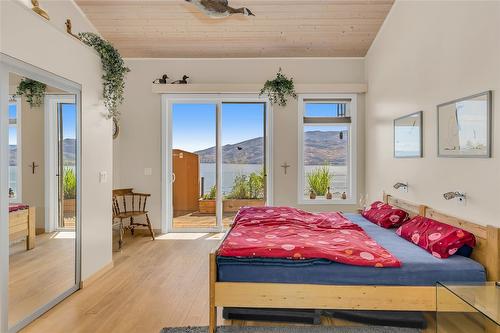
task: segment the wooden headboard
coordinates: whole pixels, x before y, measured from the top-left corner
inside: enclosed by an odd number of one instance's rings
[[[472,233],[476,236],[477,244],[473,252],[471,257],[480,263],[485,267],[487,274],[487,279],[491,281],[500,281],[500,228],[488,225],[484,226],[449,215],[440,212],[432,208],[422,205],[415,204],[392,196],[384,193],[384,202],[402,209],[408,212],[412,216],[419,215],[431,218],[450,225],[455,226]]]

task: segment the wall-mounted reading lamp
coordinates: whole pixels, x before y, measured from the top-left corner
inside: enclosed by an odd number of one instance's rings
[[[458,204],[465,204],[466,198],[466,194],[461,192],[456,191],[454,192],[447,192],[443,194],[444,199],[448,200],[457,199]]]
[[[392,186],[394,187],[394,188],[398,190],[405,191],[403,192],[408,192],[408,183],[404,183],[398,182]]]

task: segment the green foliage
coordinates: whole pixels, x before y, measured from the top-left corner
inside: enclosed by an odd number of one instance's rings
[[[208,200],[215,200],[216,198],[216,187],[214,184],[210,189],[209,193],[203,195],[203,199]]]
[[[306,176],[308,184],[310,190],[313,190],[316,195],[323,196],[327,193],[328,188],[333,179],[333,173],[331,173],[327,165],[313,169],[315,170],[307,173]]]
[[[31,107],[40,107],[43,103],[45,93],[46,89],[46,84],[38,81],[26,78],[23,78],[19,84],[17,88],[16,95],[21,96],[25,96],[27,101]]]
[[[296,99],[297,97],[294,86],[293,78],[288,79],[282,72],[282,69],[280,68],[277,74],[275,79],[271,80],[267,80],[264,85],[260,92],[260,96],[267,94],[272,105],[273,104],[277,104],[283,107],[287,105],[287,96],[291,96]]]
[[[75,199],[76,197],[76,177],[75,173],[72,168],[65,168],[64,173],[63,184],[64,198],[67,199]]]
[[[265,180],[264,171],[259,172],[254,172],[248,175],[240,175],[235,177],[231,191],[226,197],[228,199],[263,199],[264,197]]]
[[[124,99],[123,95],[125,84],[125,74],[131,70],[124,66],[124,62],[118,51],[114,48],[112,44],[93,33],[86,32],[77,34],[83,43],[94,48],[99,53],[101,60],[104,73],[102,77],[103,81],[103,93],[104,103],[108,111],[108,118],[119,119],[120,113],[118,107],[122,104]]]

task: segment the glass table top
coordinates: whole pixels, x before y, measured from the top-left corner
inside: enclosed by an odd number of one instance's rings
[[[496,282],[491,282],[464,284],[462,283],[458,284],[438,282],[438,287],[443,287],[482,314],[487,317],[498,325],[500,325],[500,285],[497,285]]]

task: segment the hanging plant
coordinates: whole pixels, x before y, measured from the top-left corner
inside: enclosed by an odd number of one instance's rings
[[[94,48],[99,53],[101,60],[104,73],[102,77],[103,81],[103,93],[104,103],[108,111],[108,119],[111,118],[118,120],[120,116],[119,107],[123,102],[124,98],[123,96],[125,84],[125,74],[131,70],[124,66],[124,62],[118,51],[114,48],[112,44],[102,38],[94,33],[84,32],[86,33],[79,33],[78,36],[83,43]]]
[[[31,107],[40,107],[43,103],[45,93],[46,89],[46,84],[38,81],[26,78],[23,78],[17,87],[16,95],[21,96],[25,96],[27,101]]]
[[[283,107],[287,105],[287,96],[290,96],[296,99],[297,96],[294,85],[293,78],[288,78],[282,73],[282,69],[280,68],[277,74],[275,79],[271,80],[267,80],[260,92],[260,96],[266,94],[269,98],[271,104],[277,104]]]

